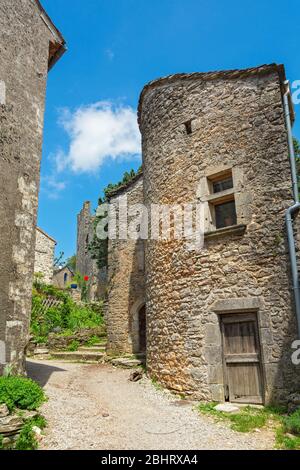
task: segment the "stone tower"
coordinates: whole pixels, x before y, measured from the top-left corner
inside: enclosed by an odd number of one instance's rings
[[[1,223],[0,240],[1,244],[0,263],[0,375],[5,364],[12,365],[15,372],[23,373],[24,349],[28,341],[35,244],[35,230],[37,213],[43,126],[44,106],[48,71],[65,51],[65,41],[43,9],[38,0],[1,0],[0,5],[0,179],[0,215]]]
[[[89,276],[89,285],[88,296],[90,301],[93,301],[100,297],[104,296],[106,287],[106,268],[99,270],[97,266],[97,262],[93,259],[89,250],[89,246],[93,239],[94,235],[94,227],[95,217],[91,213],[91,203],[87,200],[83,205],[83,207],[77,217],[77,246],[76,269],[82,276]]]
[[[289,393],[299,391],[300,381],[299,367],[293,365],[291,359],[291,344],[297,336],[284,221],[285,211],[293,202],[290,168],[282,97],[285,75],[283,66],[271,65],[252,69],[210,73],[179,74],[160,79],[147,85],[141,95],[139,107],[139,121],[143,143],[144,199],[149,209],[151,204],[173,205],[202,202],[204,209],[204,247],[200,250],[187,248],[186,239],[173,239],[169,241],[150,240],[146,247],[147,364],[150,375],[169,388],[204,400],[254,402],[286,401]]]

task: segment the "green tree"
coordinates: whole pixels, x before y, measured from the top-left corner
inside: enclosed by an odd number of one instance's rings
[[[92,241],[89,246],[89,250],[93,258],[97,261],[97,265],[99,269],[107,266],[108,246],[108,240],[102,240],[98,239],[96,232],[97,226],[102,219],[108,216],[105,213],[103,216],[95,218],[94,231],[94,236]],[[125,186],[129,183],[137,176],[143,171],[141,166],[136,173],[133,169],[128,172],[124,173],[122,181],[115,184],[110,183],[104,190],[104,198],[99,198],[98,204],[101,205],[108,202],[110,195],[115,191]]]
[[[67,259],[66,266],[70,268],[72,272],[74,272],[75,274],[76,268],[76,256],[74,253],[74,255]]]

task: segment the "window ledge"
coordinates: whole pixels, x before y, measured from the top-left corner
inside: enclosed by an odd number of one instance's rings
[[[225,203],[227,200],[231,200],[234,198],[235,190],[234,188],[230,188],[230,189],[222,191],[217,192],[212,194],[210,194],[205,197],[202,198],[203,202],[208,202],[214,204],[220,203],[224,201]]]
[[[218,229],[208,232],[207,231],[204,235],[205,240],[209,240],[217,238],[225,237],[233,235],[242,235],[245,233],[247,225],[241,224],[239,225],[235,225]]]

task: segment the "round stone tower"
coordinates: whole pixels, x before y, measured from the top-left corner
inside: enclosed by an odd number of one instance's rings
[[[282,88],[285,77],[283,66],[271,65],[252,69],[211,73],[178,74],[149,83],[142,92],[139,107],[139,123],[142,135],[145,204],[150,208],[153,204],[173,206],[199,202],[203,203],[202,228],[205,233],[204,247],[192,249],[186,239],[150,240],[147,244],[145,257],[147,313],[147,365],[150,375],[170,389],[205,400],[255,402],[260,403],[275,399],[284,400],[298,380],[290,369],[289,346],[296,335],[287,268],[288,256],[283,243],[274,245],[278,233],[284,235],[284,214],[292,199],[290,174],[282,100]],[[243,364],[233,366],[230,348],[236,337],[243,339],[235,345],[242,350],[239,359]],[[284,381],[278,371],[283,360],[289,370]],[[267,207],[266,200],[273,203]]]

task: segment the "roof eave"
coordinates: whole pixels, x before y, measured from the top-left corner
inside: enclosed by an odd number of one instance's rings
[[[208,72],[181,73],[156,79],[146,84],[141,93],[138,108],[138,123],[141,124],[141,119],[144,97],[149,91],[159,87],[165,86],[180,80],[190,80],[197,79],[205,81],[209,81],[219,79],[228,79],[243,78],[256,75],[266,75],[272,73],[277,72],[281,86],[281,90],[283,93],[284,85],[286,78],[285,69],[283,64],[271,63],[273,64],[265,64],[260,66],[244,69],[227,70]],[[295,116],[293,106],[291,103],[290,108],[292,121],[294,121]]]
[[[54,39],[54,43],[57,47],[56,48],[55,53],[50,56],[49,57],[48,70],[51,70],[56,63],[63,55],[67,51],[66,43],[65,39],[61,33],[55,25],[43,7],[39,0],[34,0],[39,9],[41,14],[41,18],[50,31]]]

